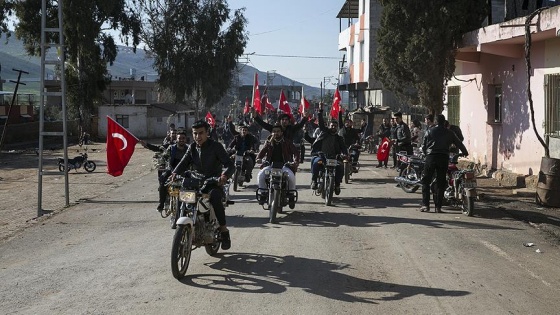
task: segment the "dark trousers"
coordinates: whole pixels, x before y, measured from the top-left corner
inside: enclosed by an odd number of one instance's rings
[[[225,207],[224,207],[222,199],[225,198],[224,192],[222,187],[216,187],[211,190],[209,194],[209,199],[210,203],[214,209],[215,214],[220,226],[226,225]]]
[[[437,199],[434,202],[436,208],[441,208],[443,201],[444,192],[447,188],[446,175],[448,168],[449,156],[440,154],[438,155],[430,155],[426,156],[424,170],[424,174],[422,180],[422,205],[429,207],[430,203],[430,196],[431,192],[430,188],[434,172],[436,174],[437,193],[436,195]]]
[[[171,170],[168,170],[160,172],[158,179],[159,183],[158,192],[159,190],[159,205],[163,206],[167,197],[168,193],[167,186],[166,188],[165,184],[168,178],[171,174]]]

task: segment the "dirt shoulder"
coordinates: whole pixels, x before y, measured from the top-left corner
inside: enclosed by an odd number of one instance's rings
[[[9,150],[0,152],[0,199],[2,203],[0,207],[0,241],[4,241],[16,235],[20,231],[28,226],[42,222],[54,213],[70,210],[72,207],[65,208],[64,177],[62,173],[55,175],[44,175],[42,182],[42,209],[52,212],[37,219],[38,209],[38,155],[35,149],[26,149],[24,150]],[[138,144],[132,157],[122,176],[114,177],[106,173],[106,159],[105,142],[87,145],[88,158],[97,164],[96,170],[89,174],[82,168],[77,171],[73,170],[69,172],[69,196],[70,206],[74,205],[82,200],[101,195],[132,180],[150,173],[153,169],[153,152],[143,148]],[[57,159],[63,156],[63,149],[48,148],[42,152],[44,159],[43,166],[43,171],[58,171]],[[76,145],[68,147],[68,155],[71,159],[87,149]],[[157,189],[157,182],[154,174],[154,189]]]

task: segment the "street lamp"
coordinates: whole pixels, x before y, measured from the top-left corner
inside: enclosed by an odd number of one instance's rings
[[[325,87],[325,95],[326,93],[326,84],[331,82],[331,79],[335,77],[333,76],[325,76],[327,77],[323,77],[323,81],[320,83],[321,91],[321,101],[323,101],[323,87]]]

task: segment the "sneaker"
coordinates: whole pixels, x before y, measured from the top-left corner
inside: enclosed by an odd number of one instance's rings
[[[377,165],[376,168],[381,168],[383,166],[381,165]],[[386,167],[386,166],[385,165],[385,167]]]
[[[389,166],[385,165],[384,168],[387,169],[388,167]]]
[[[312,181],[311,185],[311,189],[313,190],[317,190],[318,186],[316,181]]]
[[[229,231],[224,231],[226,232],[221,232],[221,248],[222,250],[226,250],[230,249],[231,245],[231,242],[230,235]]]
[[[157,210],[159,212],[163,211],[164,207],[164,206],[165,205],[160,203],[157,207],[156,211]]]
[[[335,195],[339,195],[341,191],[340,185],[336,185],[335,188]]]
[[[423,206],[420,208],[420,212],[429,212],[429,207],[427,206]]]
[[[435,212],[438,213],[442,213],[444,212],[440,209],[442,208],[435,208]]]

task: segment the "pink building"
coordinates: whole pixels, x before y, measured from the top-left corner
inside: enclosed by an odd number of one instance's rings
[[[491,169],[505,170],[524,175],[533,175],[538,173],[544,149],[535,135],[531,119],[527,87],[527,75],[525,55],[525,24],[527,17],[521,17],[498,24],[493,24],[465,34],[456,58],[456,69],[454,78],[447,84],[447,104],[444,112],[450,121],[459,123],[465,137],[465,143],[470,153],[470,159]],[[530,61],[533,69],[530,74],[530,83],[535,113],[535,123],[537,131],[550,145],[550,157],[560,158],[560,6],[556,6],[543,11],[530,21],[531,25]]]

